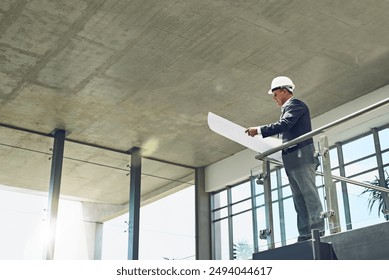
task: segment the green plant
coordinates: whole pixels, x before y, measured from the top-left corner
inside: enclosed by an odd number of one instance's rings
[[[253,250],[253,246],[249,244],[248,243],[246,240],[243,240],[235,244],[234,245],[234,259],[251,259],[252,257]]]
[[[377,203],[378,205],[378,215],[380,218],[380,214],[385,210],[385,204],[384,197],[382,192],[378,190],[366,188],[361,194],[368,194],[369,196],[368,203],[368,207],[371,213],[375,204]],[[379,186],[387,188],[389,188],[389,175],[387,171],[385,171],[386,175],[385,181],[385,185],[384,186],[380,185],[380,181],[378,177],[376,175],[376,177],[373,181],[369,182],[366,183],[368,183],[375,186]]]

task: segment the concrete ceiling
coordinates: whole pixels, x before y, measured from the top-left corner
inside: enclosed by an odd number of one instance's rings
[[[389,0],[356,1],[230,0],[28,0],[1,0],[0,8],[0,123],[48,134],[56,127],[70,132],[67,139],[123,151],[135,146],[141,147],[148,158],[143,161],[143,195],[150,198],[178,186],[186,186],[193,182],[193,169],[152,160],[157,159],[191,167],[207,166],[240,151],[243,147],[212,133],[206,123],[207,113],[211,111],[245,126],[264,124],[278,120],[279,112],[267,92],[272,78],[277,75],[289,75],[296,84],[296,96],[306,101],[314,117],[389,83]],[[127,155],[84,146],[73,142],[67,142],[65,154],[63,194],[85,200],[119,204],[128,201]],[[50,164],[47,160],[53,139],[2,128],[0,153],[8,162],[1,167],[1,184],[39,190],[47,189]]]

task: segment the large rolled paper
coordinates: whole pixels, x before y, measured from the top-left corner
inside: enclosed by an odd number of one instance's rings
[[[248,136],[245,132],[247,128],[241,126],[211,112],[208,112],[208,125],[211,130],[245,147],[255,151],[261,153],[281,145],[282,143],[281,139],[276,138],[272,137],[263,138],[260,134],[253,137]],[[269,156],[274,159],[281,159],[281,151]]]

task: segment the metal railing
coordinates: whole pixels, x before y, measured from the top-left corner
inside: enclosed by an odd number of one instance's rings
[[[260,160],[282,150],[288,148],[297,144],[301,142],[326,131],[327,130],[357,117],[374,110],[389,103],[389,97],[383,100],[365,108],[358,111],[328,124],[314,130],[290,141],[285,143],[277,147],[270,149],[263,153],[258,154],[255,158]]]
[[[355,180],[349,179],[350,178],[334,175],[332,173],[332,178],[336,180],[358,186],[363,187],[370,189],[372,189],[386,193],[389,193],[389,188],[387,188],[370,184],[364,182],[360,182]],[[317,175],[323,176],[323,173],[321,172],[316,172]]]

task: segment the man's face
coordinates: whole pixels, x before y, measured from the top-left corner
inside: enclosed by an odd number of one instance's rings
[[[291,97],[289,92],[285,89],[278,89],[274,91],[273,92],[273,99],[276,103],[277,105],[281,107],[287,100]]]

